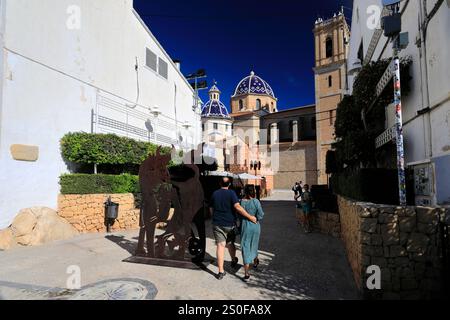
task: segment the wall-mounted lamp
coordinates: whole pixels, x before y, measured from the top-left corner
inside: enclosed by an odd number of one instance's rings
[[[156,117],[157,117],[162,113],[159,109],[158,107],[154,107],[153,109],[152,107],[151,113]]]
[[[193,126],[187,121],[186,120],[182,126],[186,129],[188,129]]]

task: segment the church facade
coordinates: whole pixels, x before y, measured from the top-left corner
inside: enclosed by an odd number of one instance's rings
[[[202,115],[203,141],[208,154],[215,156],[219,163],[219,170],[228,171],[235,173],[247,173],[263,177],[268,194],[272,189],[290,189],[296,181],[302,181],[311,185],[317,183],[316,128],[316,117],[315,104],[278,111],[278,101],[272,88],[268,83],[253,72],[238,82],[235,90],[230,100],[230,114],[220,99],[220,91],[215,84],[210,90],[209,95],[210,100],[203,106]],[[254,181],[247,181],[256,185],[262,182]]]

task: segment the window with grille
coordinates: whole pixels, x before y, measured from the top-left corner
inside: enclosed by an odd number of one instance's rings
[[[159,58],[158,65],[158,71],[159,75],[160,75],[166,79],[168,78],[168,64],[163,59]]]
[[[156,54],[151,51],[151,50],[147,48],[146,51],[146,66],[150,68],[151,69],[156,72],[157,70],[157,58]]]

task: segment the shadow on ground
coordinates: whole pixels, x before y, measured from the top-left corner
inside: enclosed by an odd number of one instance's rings
[[[248,283],[248,287],[258,291],[264,299],[360,299],[342,243],[339,239],[317,233],[305,234],[298,225],[295,216],[295,201],[262,201],[263,207],[266,214],[264,219],[261,223],[262,231],[260,243],[260,256],[261,264],[257,270],[252,270],[252,277]],[[137,245],[137,237],[129,240],[122,236],[108,235],[107,239],[114,242],[132,255]],[[216,260],[210,254],[215,255],[211,221],[207,221],[207,255],[205,260],[209,262]],[[237,270],[232,269],[228,260],[224,267],[231,277],[235,276],[241,280],[243,276],[243,269],[241,264]],[[206,266],[202,269],[216,278],[216,273]],[[242,260],[240,249],[237,256]]]

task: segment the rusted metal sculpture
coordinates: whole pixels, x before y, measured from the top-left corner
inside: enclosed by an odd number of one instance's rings
[[[193,164],[186,164],[175,167],[169,172],[167,166],[172,158],[170,154],[162,155],[159,147],[155,155],[150,156],[141,166],[139,172],[139,178],[142,195],[139,241],[135,256],[124,261],[131,262],[154,264],[179,267],[194,267],[193,262],[197,263],[203,261],[206,239],[204,221],[204,197],[203,190],[200,180],[200,173],[198,167]],[[162,234],[155,235],[156,226],[162,222],[166,227]],[[199,238],[196,238],[191,227],[192,222],[196,226]],[[187,256],[187,247],[193,257]]]

